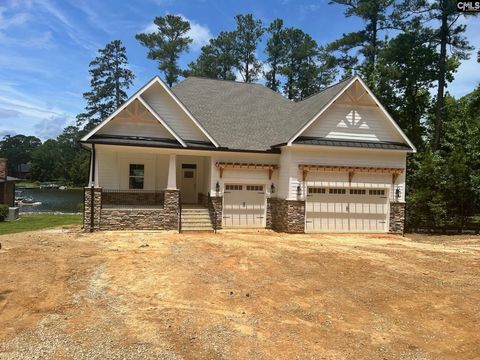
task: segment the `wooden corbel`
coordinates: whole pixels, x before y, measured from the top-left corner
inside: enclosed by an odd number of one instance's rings
[[[351,185],[352,180],[355,174],[353,171],[352,171],[348,172],[348,174],[349,184]]]
[[[220,174],[220,178],[224,177],[223,176],[224,167],[222,166],[220,166],[219,169]]]
[[[392,185],[394,185],[400,174],[398,173],[392,173]]]
[[[309,169],[305,168],[303,168],[302,175],[303,181],[306,181],[307,176],[309,172]]]
[[[271,166],[268,170],[269,176],[269,180],[271,180],[273,173],[274,170]]]

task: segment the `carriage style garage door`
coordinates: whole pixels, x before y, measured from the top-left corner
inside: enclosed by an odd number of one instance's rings
[[[265,200],[266,202],[264,185],[227,184],[226,183],[224,192],[223,217],[223,226],[235,228],[242,227],[249,228],[262,227],[266,227],[265,214]]]
[[[306,207],[306,232],[387,232],[388,196],[387,189],[333,188],[325,187],[309,187],[307,196]]]

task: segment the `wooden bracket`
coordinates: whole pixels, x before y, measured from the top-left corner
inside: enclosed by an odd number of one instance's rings
[[[392,173],[392,185],[394,185],[400,174],[398,173]]]
[[[351,171],[349,172],[348,173],[349,184],[351,185],[352,180],[355,174],[355,172]]]
[[[302,175],[303,181],[306,181],[307,176],[309,172],[309,170],[304,168],[302,172]]]
[[[269,171],[269,180],[271,180],[273,173],[274,169],[273,168],[269,168],[268,173]]]
[[[224,167],[219,167],[220,177],[221,179],[223,176]]]

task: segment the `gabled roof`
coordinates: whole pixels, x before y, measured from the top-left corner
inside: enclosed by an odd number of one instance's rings
[[[402,149],[415,151],[415,148],[398,126],[358,76],[341,81],[302,101],[294,102],[260,84],[248,83],[193,77],[189,77],[170,89],[157,77],[141,89],[120,108],[106,120],[81,140],[86,142],[100,128],[133,100],[137,98],[148,108],[157,119],[161,122],[161,114],[157,114],[140,95],[155,82],[159,83],[203,132],[215,147],[233,150],[260,151],[268,151],[277,146],[298,143],[296,139],[337,99],[357,80],[363,85],[407,145]],[[192,147],[186,139],[179,139],[178,135],[173,136],[185,147]],[[319,139],[325,145],[330,142]],[[399,145],[395,149],[400,150]]]

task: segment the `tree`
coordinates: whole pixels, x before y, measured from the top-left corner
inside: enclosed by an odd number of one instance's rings
[[[252,14],[247,14],[245,15],[237,15],[235,18],[237,26],[234,32],[235,36],[235,49],[236,67],[240,74],[244,82],[250,83],[258,79],[262,66],[256,55],[257,46],[264,32],[261,21],[254,19]]]
[[[267,59],[266,63],[270,66],[270,70],[264,73],[264,76],[266,80],[266,84],[265,85],[275,91],[279,91],[280,84],[280,80],[278,79],[279,73],[279,68],[282,58],[284,54],[283,41],[283,19],[275,19],[269,26],[267,30],[270,36],[267,42],[265,51],[267,55]]]
[[[310,36],[299,29],[292,28],[288,28],[283,31],[283,42],[284,52],[279,70],[279,73],[285,76],[286,80],[283,87],[286,95],[289,99],[296,100],[300,100],[311,95],[319,90],[319,85],[318,80],[319,70],[315,62],[318,55],[318,47],[315,41]]]
[[[410,12],[411,16],[417,17],[424,23],[428,23],[438,27],[434,29],[433,38],[434,42],[439,48],[439,55],[437,63],[438,70],[437,81],[437,90],[433,150],[440,149],[442,125],[444,109],[445,88],[447,83],[448,65],[448,57],[447,48],[450,50],[453,57],[460,60],[468,58],[468,52],[472,49],[467,40],[463,35],[466,29],[466,25],[457,23],[462,14],[457,11],[455,0],[439,0],[435,1],[421,0],[412,1],[406,0],[401,10]]]
[[[235,56],[235,34],[232,32],[221,32],[218,37],[210,40],[208,45],[202,47],[201,53],[195,62],[191,62],[189,65],[189,70],[185,71],[185,76],[196,76],[227,80],[235,80],[234,68],[237,64]]]
[[[153,22],[157,27],[157,31],[152,33],[141,33],[134,36],[141,44],[149,49],[147,58],[158,61],[158,67],[163,73],[166,82],[170,88],[178,81],[179,76],[183,73],[178,64],[178,60],[181,53],[189,50],[189,46],[193,40],[186,35],[190,29],[190,25],[188,21],[179,16],[168,14],[163,17],[156,17]]]
[[[87,125],[87,128],[92,128],[106,118],[122,104],[127,98],[126,90],[132,85],[135,77],[132,71],[128,67],[128,60],[125,48],[120,40],[114,40],[98,51],[99,55],[89,64],[90,84],[91,90],[84,93],[83,96],[87,103],[85,112],[77,116],[77,125]]]
[[[380,39],[381,32],[389,29],[392,25],[391,20],[391,16],[393,9],[394,0],[331,0],[329,4],[338,4],[346,6],[345,14],[347,17],[356,16],[365,22],[364,28],[358,31],[345,34],[339,39],[329,45],[330,50],[337,50],[341,52],[340,62],[353,66],[355,62],[349,54],[350,50],[359,49],[360,54],[364,57],[364,61],[359,70],[361,71],[369,85],[373,85],[373,75],[376,65],[378,52],[384,44],[384,41]]]
[[[378,78],[376,89],[379,98],[415,145],[419,149],[423,148],[424,140],[426,136],[425,118],[431,107],[431,93],[438,70],[436,66],[438,55],[434,44],[430,41],[432,33],[431,29],[424,28],[419,21],[414,21],[394,38],[387,42],[386,46],[379,52],[377,67]]]
[[[7,158],[8,173],[14,176],[18,175],[19,165],[29,163],[31,160],[33,151],[41,145],[41,140],[33,136],[19,135],[11,136],[6,134],[0,142],[0,157]]]

